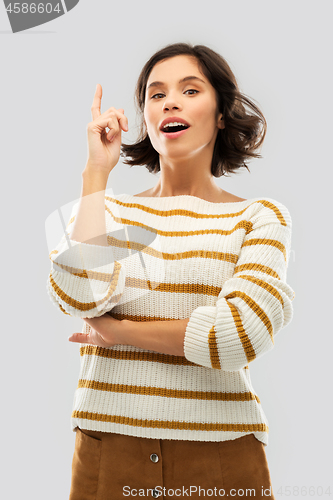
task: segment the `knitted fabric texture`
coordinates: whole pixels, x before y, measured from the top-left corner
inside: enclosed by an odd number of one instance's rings
[[[79,204],[74,206],[64,235],[56,248],[50,253],[51,269],[47,282],[47,291],[52,301],[63,314],[81,318],[92,318],[108,313],[114,318],[135,321],[175,320],[189,318],[184,339],[184,357],[118,344],[109,349],[80,343],[80,370],[71,419],[71,430],[79,428],[150,438],[207,441],[233,440],[251,433],[266,446],[268,442],[268,422],[251,382],[249,364],[273,348],[276,334],[292,321],[294,292],[286,282],[287,269],[290,256],[292,220],[288,209],[278,201],[268,198],[256,198],[234,203],[212,203],[190,195],[155,198],[119,194],[105,197],[105,212],[108,246],[104,247],[69,239]],[[82,332],[87,333],[91,327],[84,322]]]

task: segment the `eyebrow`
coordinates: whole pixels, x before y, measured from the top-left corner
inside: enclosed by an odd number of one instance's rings
[[[178,83],[182,83],[189,80],[198,80],[204,83],[205,83],[203,80],[195,76],[187,76],[179,81]],[[156,87],[162,85],[164,85],[164,83],[159,81],[154,81],[156,82],[152,82],[147,88],[147,90],[152,87]]]

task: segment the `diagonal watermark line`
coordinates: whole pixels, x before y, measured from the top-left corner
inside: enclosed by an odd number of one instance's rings
[[[63,228],[67,243],[70,249],[71,245],[70,240],[66,230],[66,225],[64,220],[63,215],[60,209],[58,209],[58,212],[62,226],[62,228]]]
[[[65,2],[65,0],[60,0],[63,8],[64,12],[67,13],[67,8]]]

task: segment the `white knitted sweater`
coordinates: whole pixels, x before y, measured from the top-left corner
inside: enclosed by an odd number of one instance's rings
[[[286,282],[287,268],[290,256],[292,223],[288,208],[274,199],[256,198],[234,203],[212,203],[190,195],[157,198],[122,195],[105,196],[105,212],[109,246],[103,247],[68,239],[79,203],[74,205],[66,231],[58,245],[50,254],[52,264],[46,287],[50,298],[61,311],[75,317],[88,318],[100,316],[108,312],[115,318],[136,321],[175,320],[189,318],[184,341],[185,358],[119,344],[108,349],[80,343],[81,362],[78,386],[75,393],[71,423],[72,430],[79,428],[150,438],[207,441],[232,440],[251,433],[264,444],[268,445],[268,423],[250,379],[249,363],[273,348],[276,334],[292,320],[294,291]],[[82,331],[87,332],[90,327],[85,321]]]

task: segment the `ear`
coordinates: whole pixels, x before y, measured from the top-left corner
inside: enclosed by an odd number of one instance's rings
[[[219,113],[218,118],[218,120],[217,124],[218,128],[223,129],[225,128],[225,124],[223,118],[222,119],[223,115],[220,113]]]

